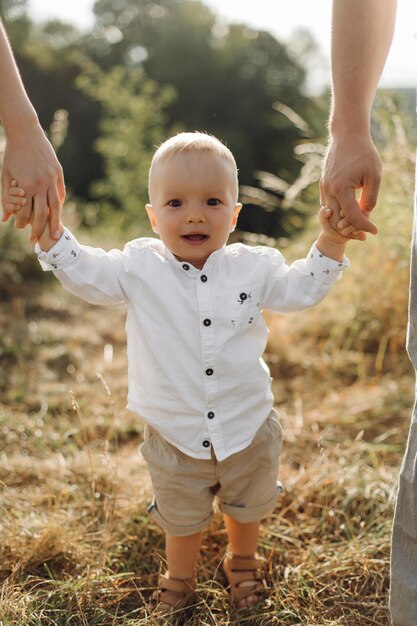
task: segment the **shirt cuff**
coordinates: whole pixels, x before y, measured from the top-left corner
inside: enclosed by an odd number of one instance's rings
[[[72,234],[68,229],[64,228],[64,231],[61,237],[53,247],[47,252],[41,249],[38,243],[35,246],[35,252],[38,256],[39,261],[43,271],[53,271],[66,268],[72,264],[80,253],[80,245]]]
[[[343,270],[348,268],[351,265],[349,260],[345,255],[341,261],[337,261],[326,256],[320,252],[315,243],[314,243],[311,248],[307,257],[306,262],[305,270],[321,282],[326,283],[332,283],[339,279]]]

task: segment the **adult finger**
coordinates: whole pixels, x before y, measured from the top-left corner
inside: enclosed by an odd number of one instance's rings
[[[341,231],[351,225],[345,217],[345,215],[340,207],[336,198],[330,196],[327,204],[327,198],[322,180],[320,180],[320,204],[323,209],[327,207],[331,209],[332,213],[329,220],[329,223],[336,232],[352,239],[365,240],[364,232],[352,226],[347,233]]]
[[[354,226],[359,230],[372,233],[373,234],[377,234],[378,230],[375,224],[369,220],[367,216],[361,212],[360,206],[356,200],[355,192],[354,189],[347,190],[343,189],[338,193],[337,200],[346,218],[350,224]]]
[[[66,193],[64,177],[63,170],[61,166],[58,175],[56,187],[60,203],[61,208],[63,204],[65,199]]]
[[[327,197],[324,186],[322,177],[321,179],[320,177],[319,186],[320,206],[322,208],[327,206]]]
[[[5,222],[10,218],[11,214],[7,209],[8,197],[8,191],[12,183],[12,179],[3,168],[1,177],[2,195],[2,206],[3,210],[2,221]]]
[[[319,183],[320,197],[320,205],[322,208],[327,207],[331,209],[332,213],[329,220],[329,223],[336,232],[340,232],[337,225],[340,220],[340,207],[338,202],[336,198],[330,195],[327,195],[323,177],[322,176]]]
[[[340,208],[339,203],[338,203],[336,198],[330,198],[329,197],[327,206],[331,209],[332,213],[329,222],[333,229],[339,232],[338,224],[340,221]]]
[[[58,239],[60,230],[60,221],[61,203],[59,195],[57,189],[54,187],[50,187],[48,191],[49,223],[50,235],[52,239]]]
[[[380,187],[381,177],[376,175],[372,177],[368,176],[364,182],[360,195],[358,203],[360,207],[361,212],[366,215],[369,215],[375,206],[376,205]]]
[[[32,225],[31,234],[30,238],[32,242],[37,242],[45,227],[48,216],[48,209],[47,198],[46,194],[37,194],[34,196],[33,209],[33,218]]]

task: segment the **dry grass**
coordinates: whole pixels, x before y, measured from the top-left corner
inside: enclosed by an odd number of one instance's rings
[[[199,568],[198,604],[195,611],[182,619],[185,625],[386,626],[390,528],[398,468],[406,436],[414,383],[404,348],[408,270],[407,252],[411,220],[412,170],[410,152],[398,137],[391,156],[386,154],[386,185],[378,215],[382,235],[365,245],[354,244],[349,254],[354,265],[325,302],[310,312],[290,317],[270,317],[270,341],[266,357],[275,379],[274,391],[286,438],[280,475],[286,487],[273,515],[262,531],[260,552],[267,558],[271,597],[268,603],[239,616],[231,611],[219,566],[227,543],[220,519],[215,518],[206,536]],[[13,289],[1,307],[0,422],[0,573],[1,579],[0,626],[151,625],[147,604],[163,562],[163,536],[147,515],[146,506],[152,490],[138,450],[143,425],[124,409],[126,395],[124,309],[92,308],[51,286]],[[285,253],[293,259],[311,238],[308,234]]]

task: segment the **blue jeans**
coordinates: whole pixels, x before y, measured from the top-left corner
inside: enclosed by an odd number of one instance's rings
[[[399,487],[393,526],[391,560],[390,608],[393,626],[417,626],[417,394],[414,406],[406,449],[399,476]],[[411,260],[410,277],[409,313],[407,339],[407,351],[417,373],[417,201],[415,197],[414,210],[414,221]]]

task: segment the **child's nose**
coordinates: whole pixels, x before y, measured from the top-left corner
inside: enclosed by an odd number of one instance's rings
[[[194,206],[190,206],[187,216],[187,221],[190,223],[200,223],[205,221],[205,216],[204,212],[200,206],[198,205],[192,205]]]

